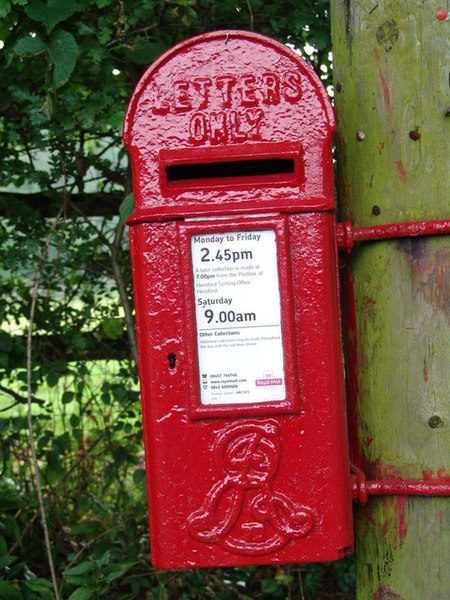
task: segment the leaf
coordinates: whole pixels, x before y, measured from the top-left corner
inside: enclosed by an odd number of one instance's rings
[[[4,484],[0,486],[0,511],[15,510],[19,508],[22,504],[22,500],[20,495],[18,491],[10,485]]]
[[[2,517],[2,530],[7,538],[9,537],[16,541],[20,539],[20,530],[16,520],[10,515],[4,514]],[[1,599],[1,593],[0,596]]]
[[[105,577],[105,580],[109,583],[121,577],[130,569],[137,563],[133,562],[129,562],[123,564],[111,566],[108,570],[108,572]]]
[[[83,575],[92,572],[96,567],[95,561],[84,561],[73,567],[69,568],[64,571],[64,576],[79,575]]]
[[[34,592],[45,592],[52,588],[52,584],[49,580],[42,578],[36,578],[36,579],[25,581],[25,586],[29,589]]]
[[[75,414],[72,414],[69,419],[70,424],[72,428],[75,428],[79,425],[81,420],[79,416]]]
[[[9,0],[4,0],[4,1],[0,3],[0,17],[6,17],[9,13],[11,9],[11,4]]]
[[[137,38],[133,43],[133,48],[125,52],[127,60],[136,64],[147,65],[154,61],[158,57],[167,49],[166,43],[158,42],[150,42],[143,38]]]
[[[16,54],[20,56],[32,55],[33,56],[38,54],[46,50],[47,46],[40,39],[36,37],[27,36],[20,39],[15,45],[13,49]]]
[[[134,198],[133,193],[130,193],[125,196],[120,205],[119,208],[120,217],[124,223],[132,213],[134,209]]]
[[[51,120],[52,117],[54,112],[54,104],[53,99],[51,94],[47,94],[45,98],[44,103],[40,109],[39,108],[39,112],[47,118],[47,120]]]
[[[145,480],[145,469],[141,468],[137,468],[133,473],[133,481],[137,486]]]
[[[61,400],[62,404],[67,404],[73,401],[74,397],[74,392],[66,390],[62,395]]]
[[[95,592],[95,588],[89,587],[81,587],[76,590],[69,596],[68,600],[89,600],[94,597]]]
[[[16,556],[10,555],[12,556],[4,556],[0,557],[0,569],[2,569],[7,566],[11,565],[17,558],[17,556]]]
[[[17,588],[11,584],[5,581],[0,581],[0,598],[3,600],[23,600],[23,596]]]
[[[124,331],[124,324],[122,319],[116,318],[110,318],[102,321],[101,327],[106,338],[114,340],[120,338]]]
[[[10,352],[12,348],[13,343],[12,338],[8,333],[4,332],[0,332],[0,351],[6,352]]]
[[[92,538],[96,536],[104,530],[103,526],[100,522],[92,520],[85,520],[71,528],[71,534],[74,535],[86,536],[88,538]]]
[[[73,14],[78,9],[75,0],[48,0],[46,3],[41,0],[30,0],[24,9],[28,17],[45,25],[48,33],[50,33],[57,24],[65,20]]]
[[[72,34],[63,30],[57,30],[51,37],[49,48],[49,53],[50,63],[54,66],[53,77],[53,87],[57,89],[63,86],[69,79],[75,66],[79,52],[78,46]]]

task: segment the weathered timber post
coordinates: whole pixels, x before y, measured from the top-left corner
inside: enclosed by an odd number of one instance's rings
[[[356,227],[403,221],[450,218],[449,131],[450,127],[449,50],[450,21],[437,18],[438,3],[421,0],[397,1],[331,0],[338,139],[340,219],[352,221]],[[353,250],[345,276],[345,292],[348,384],[353,462],[372,479],[446,477],[450,470],[450,242],[448,236],[368,242]],[[399,496],[371,497],[365,507],[356,510],[357,600],[447,600],[450,596],[450,498]]]

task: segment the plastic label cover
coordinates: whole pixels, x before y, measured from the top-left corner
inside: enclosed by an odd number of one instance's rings
[[[280,294],[277,261],[276,233],[271,228],[266,230],[234,231],[193,235],[191,240],[192,265],[194,284],[200,388],[200,400],[203,405],[235,404],[281,401],[286,400],[281,323]]]

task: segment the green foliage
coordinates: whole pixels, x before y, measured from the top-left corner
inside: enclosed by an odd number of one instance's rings
[[[143,453],[137,378],[125,315],[131,316],[132,306],[118,291],[121,285],[131,299],[130,271],[124,221],[132,211],[131,174],[120,136],[127,100],[147,65],[168,47],[194,34],[222,28],[254,29],[301,49],[308,48],[307,56],[326,84],[330,75],[328,2],[322,0],[266,2],[262,0],[241,1],[188,0],[3,0],[0,4],[0,71],[2,83],[0,106],[0,242],[3,251],[0,256],[0,322],[0,598],[30,600],[54,598],[39,515],[26,413],[27,389],[26,354],[31,302],[30,290],[39,274],[31,349],[31,381],[33,430],[60,597],[75,600],[189,599],[326,598],[332,588],[351,597],[352,573],[348,564],[224,569],[160,573],[150,569]]]

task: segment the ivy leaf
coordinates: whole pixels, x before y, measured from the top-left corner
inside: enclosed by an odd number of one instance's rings
[[[48,33],[50,33],[57,24],[65,20],[73,14],[77,10],[77,6],[75,0],[47,0],[47,4],[41,0],[30,0],[24,9],[28,17],[45,25]]]
[[[22,57],[28,55],[36,55],[46,50],[47,46],[37,37],[25,36],[19,40],[16,44],[13,49],[16,54]]]
[[[57,30],[51,37],[49,48],[50,63],[54,66],[53,79],[53,87],[57,89],[64,85],[68,81],[75,66],[79,52],[78,46],[72,34],[63,30]]]

